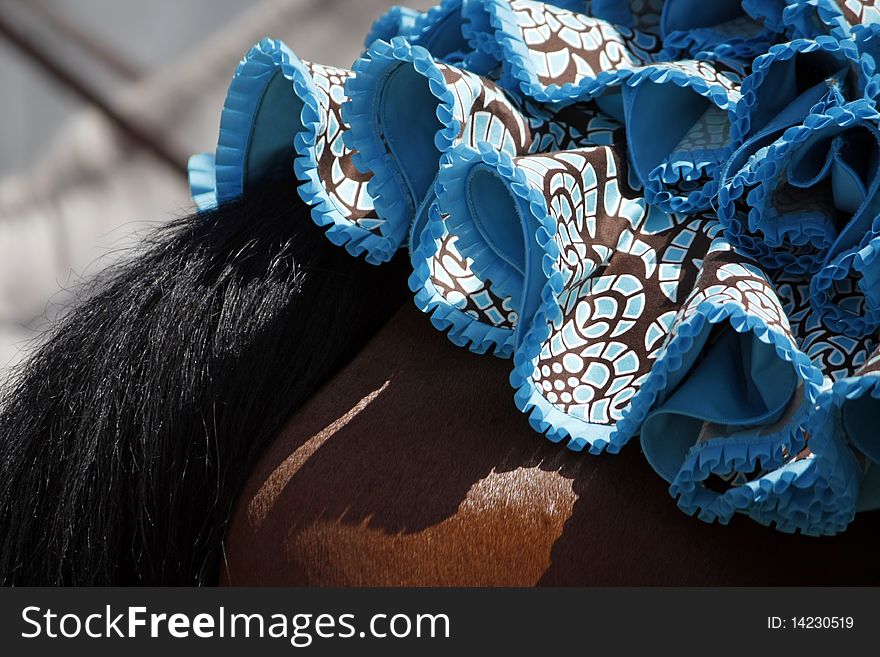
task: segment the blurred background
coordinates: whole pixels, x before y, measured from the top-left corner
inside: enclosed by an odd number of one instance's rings
[[[222,105],[229,79],[242,55],[264,35],[282,39],[303,59],[347,67],[358,57],[371,22],[394,3],[390,0],[108,0],[0,0],[0,337],[0,371],[14,364],[48,321],[72,301],[75,285],[109,263],[146,228],[192,210],[183,167],[190,153],[214,150]],[[430,0],[407,0],[406,5],[423,11],[435,3]]]

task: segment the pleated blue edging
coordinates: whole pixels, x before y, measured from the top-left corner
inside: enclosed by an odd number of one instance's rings
[[[666,212],[692,213],[707,209],[718,190],[717,180],[713,178],[684,195],[677,193],[669,188],[681,182],[696,182],[703,178],[714,175],[717,169],[728,159],[732,152],[729,143],[718,151],[707,152],[695,151],[691,160],[681,159],[674,162],[663,162],[648,172],[640,172],[646,201]],[[740,98],[738,91],[729,91],[719,84],[711,84],[698,75],[688,75],[685,71],[674,67],[674,61],[649,65],[634,71],[624,82],[623,91],[627,133],[631,134],[634,129],[633,107],[636,102],[638,87],[650,84],[671,84],[681,88],[690,89],[722,111],[727,113],[731,122],[735,114],[735,108]],[[662,107],[653,111],[663,111]]]
[[[368,189],[377,211],[385,221],[380,230],[395,243],[402,242],[411,229],[416,209],[409,201],[400,176],[375,123],[376,107],[387,74],[397,66],[408,65],[427,79],[430,91],[437,101],[436,117],[441,126],[434,136],[434,145],[439,153],[437,164],[438,170],[441,157],[453,147],[461,132],[465,108],[459,108],[455,98],[429,51],[402,38],[395,38],[389,43],[380,40],[373,43],[366,56],[355,63],[356,76],[348,81],[348,94],[351,99],[343,108],[343,115],[350,128],[345,137],[347,145],[356,152],[352,159],[359,169],[372,174]],[[442,220],[431,199],[427,199],[429,216],[427,223],[418,235],[410,235],[412,271],[408,285],[415,294],[416,306],[428,315],[436,327],[447,332],[447,336],[454,344],[468,348],[476,353],[492,352],[502,357],[509,357],[512,352],[513,330],[487,324],[468,314],[444,297],[433,282],[430,262],[437,252],[438,242],[445,232]]]
[[[763,475],[743,486],[732,488],[719,498],[706,505],[706,513],[717,514],[714,518],[725,524],[735,512],[745,513],[762,524],[790,533],[798,531],[810,535],[831,535],[844,531],[855,515],[859,496],[860,469],[854,456],[844,441],[839,410],[842,393],[852,379],[846,379],[837,383],[837,392],[833,392],[834,386],[824,389],[818,396],[803,424],[803,429],[809,436],[809,446],[812,456],[798,460],[794,459],[777,469]]]
[[[762,524],[787,533],[800,532],[809,535],[831,535],[843,531],[854,518],[859,488],[858,466],[851,452],[834,434],[834,429],[824,429],[831,437],[822,451],[806,458],[795,459],[742,485],[732,487],[723,493],[715,493],[703,487],[701,483],[706,475],[697,459],[690,460],[682,467],[682,476],[671,489],[672,494],[678,496],[678,506],[689,515],[696,514],[702,521],[727,524],[736,513],[742,513]]]
[[[684,512],[707,522],[728,523],[736,513],[745,513],[763,525],[774,525],[781,531],[815,535],[836,533],[843,530],[853,518],[858,492],[858,476],[856,463],[836,433],[820,427],[816,419],[815,404],[805,404],[804,409],[788,426],[789,435],[773,443],[757,444],[749,440],[743,443],[733,439],[718,439],[692,448],[670,486],[670,493]],[[734,472],[754,472],[756,468],[768,471],[741,485],[734,485],[722,492],[705,487],[704,483],[713,474],[728,475]],[[804,447],[807,431],[810,435],[811,457],[794,458]],[[819,431],[826,432],[827,438],[816,438]],[[774,450],[774,455],[767,457],[768,449]]]
[[[434,56],[454,61],[458,61],[467,56],[473,47],[468,29],[466,14],[466,7],[473,0],[441,0],[438,4],[423,12],[414,11],[399,7],[393,7],[376,21],[364,44],[367,49],[377,40],[388,41],[396,37],[404,38],[411,43],[419,45],[431,50]],[[448,42],[450,32],[456,36],[452,43]],[[448,40],[442,43],[444,37]]]
[[[311,207],[311,217],[318,226],[326,229],[325,234],[332,243],[343,247],[354,256],[364,256],[369,263],[378,264],[390,260],[398,246],[351,221],[327,192],[321,180],[318,169],[317,140],[326,120],[321,107],[320,94],[305,65],[285,44],[278,40],[263,39],[249,51],[238,67],[229,88],[221,119],[221,125],[215,161],[217,202],[239,198],[244,190],[245,163],[255,120],[267,85],[279,71],[291,84],[291,92],[302,101],[300,120],[301,130],[290,136],[296,156],[292,165],[295,179],[299,181],[298,192],[305,203]]]
[[[827,239],[807,232],[780,234],[776,227],[767,223],[775,218],[775,213],[768,214],[755,208],[764,198],[765,190],[762,183],[772,179],[780,172],[780,166],[795,149],[818,131],[831,127],[852,127],[863,121],[875,121],[880,117],[872,101],[861,99],[844,105],[832,103],[822,106],[816,105],[802,124],[785,129],[782,135],[752,155],[739,171],[729,171],[727,167],[738,157],[732,158],[721,174],[723,181],[717,196],[717,212],[729,242],[744,253],[757,260],[763,267],[774,270],[783,269],[797,275],[816,273],[823,264],[824,253],[816,250],[801,254],[785,253],[777,250],[783,245],[782,237],[788,238],[794,246],[816,244],[816,238],[827,247]],[[736,207],[736,201],[745,198],[751,206],[745,224]],[[763,139],[761,132],[753,139],[757,141]],[[741,150],[749,150],[748,143]]]
[[[880,226],[876,226],[865,235],[869,239],[859,246],[847,250],[823,266],[811,280],[811,304],[825,325],[847,336],[857,338],[876,333],[880,328],[880,260],[877,255],[880,250],[880,235],[877,231]],[[836,299],[836,287],[838,283],[848,279],[861,294],[864,300],[864,307],[861,315],[843,307]]]
[[[842,408],[849,402],[867,397],[880,401],[880,372],[874,372],[859,374],[836,381],[832,386],[821,394],[818,401],[821,410],[827,414],[840,413]],[[822,436],[823,440],[829,440],[837,436],[847,436],[853,447],[870,459],[876,462],[880,459],[880,437],[870,445],[860,444],[859,439],[849,435],[838,419],[838,430],[834,435]]]
[[[768,49],[775,42],[779,34],[767,28],[755,35],[746,37],[719,33],[710,28],[678,31],[667,35],[663,40],[663,49],[657,58],[662,61],[672,61],[691,58],[706,61],[728,60],[737,61],[750,61]]]
[[[872,23],[874,24],[856,25],[851,29],[850,36],[855,42],[860,53],[870,55],[874,62],[876,69],[880,63],[880,23]]]
[[[246,161],[257,114],[267,87],[277,73],[282,70],[284,61],[293,62],[290,71],[281,71],[292,83],[293,93],[303,101],[303,110],[300,118],[304,131],[313,135],[318,133],[322,120],[316,90],[309,76],[296,56],[282,42],[264,38],[249,50],[238,66],[229,87],[221,115],[220,130],[215,157],[217,202],[238,199],[244,191],[246,171]]]
[[[420,31],[420,23],[425,19],[425,13],[399,5],[395,5],[376,19],[372,24],[364,40],[364,47],[368,49],[373,42],[380,39],[387,41],[397,36],[402,36],[411,38]]]
[[[858,94],[865,98],[875,98],[880,92],[880,80],[877,76],[874,62],[859,52],[855,42],[849,39],[842,40],[831,36],[822,35],[812,39],[801,38],[787,43],[774,45],[765,53],[754,59],[751,72],[743,81],[741,89],[741,98],[735,107],[735,115],[731,128],[731,147],[736,150],[753,134],[752,115],[758,101],[758,95],[771,68],[776,63],[789,60],[802,53],[822,52],[842,55],[858,72]],[[775,93],[771,88],[768,93]],[[848,98],[853,101],[858,98]]]
[[[729,475],[735,472],[753,472],[756,466],[765,469],[773,467],[773,472],[781,471],[787,454],[800,452],[804,445],[804,434],[798,427],[789,426],[775,440],[758,442],[730,437],[720,438],[693,446],[686,456],[670,485],[669,492],[683,511],[689,515],[695,515],[705,522],[719,522],[726,525],[736,512],[751,509],[755,504],[763,501],[769,493],[778,492],[773,487],[777,482],[774,474],[764,475],[743,485],[734,486],[723,492],[718,492],[705,487],[703,483],[713,475]],[[790,475],[784,475],[785,483],[790,483]]]
[[[483,0],[479,5],[485,15],[482,21],[483,30],[491,30],[491,34],[482,38],[496,41],[500,47],[499,55],[502,72],[499,84],[509,90],[540,102],[564,105],[596,98],[612,87],[617,86],[630,76],[636,67],[622,68],[615,71],[600,71],[593,77],[585,77],[576,84],[568,83],[561,85],[553,83],[546,85],[541,83],[530,56],[528,47],[522,38],[516,15],[509,2],[502,0]],[[654,37],[644,36],[653,45]]]
[[[439,240],[445,235],[446,229],[437,203],[431,203],[428,221],[421,235],[415,242],[416,247],[411,254],[413,269],[408,281],[410,288],[415,294],[415,304],[423,312],[429,315],[430,321],[438,330],[446,332],[447,337],[458,346],[467,348],[474,353],[483,354],[491,350],[494,355],[504,358],[511,358],[513,351],[514,331],[509,328],[494,326],[480,321],[451,302],[438,291],[433,281],[430,263],[438,251]]]
[[[638,430],[648,414],[667,390],[670,376],[681,369],[697,337],[702,335],[707,325],[720,325],[726,322],[739,334],[750,333],[763,343],[773,347],[778,357],[791,365],[797,377],[803,384],[803,402],[795,413],[789,425],[775,434],[748,436],[742,441],[711,440],[692,450],[691,454],[705,452],[695,465],[709,473],[708,467],[718,464],[740,470],[750,471],[760,465],[775,465],[781,463],[782,447],[790,451],[797,447],[797,434],[792,428],[802,420],[817,396],[823,378],[806,355],[798,349],[790,337],[772,328],[760,316],[748,314],[745,308],[737,303],[718,303],[706,300],[699,303],[691,316],[674,324],[672,337],[662,351],[624,416],[618,423],[618,430],[626,434],[633,434]],[[648,460],[659,474],[669,481],[671,477],[659,467],[653,455],[653,446],[642,440],[642,448]]]
[[[380,40],[373,43],[365,56],[359,59],[354,66],[355,76],[346,81],[346,92],[349,99],[343,106],[343,118],[350,127],[344,138],[347,147],[355,151],[351,160],[360,171],[373,174],[367,186],[377,212],[384,220],[379,229],[386,239],[398,246],[407,238],[418,206],[423,199],[411,200],[399,172],[384,142],[376,119],[382,88],[388,74],[402,64],[409,65],[428,80],[430,93],[437,99],[436,116],[441,125],[434,138],[434,145],[441,154],[451,148],[461,129],[461,121],[454,117],[455,107],[454,98],[429,52],[424,48],[413,45],[403,38],[397,36],[389,43]]]
[[[479,150],[464,146],[457,146],[449,155],[440,175],[439,182],[443,189],[440,201],[454,199],[456,204],[462,203],[462,194],[448,192],[462,182],[472,168],[481,164],[491,167],[519,202],[522,208],[527,208],[538,227],[532,240],[526,240],[528,249],[538,249],[540,253],[541,271],[531,273],[543,279],[537,311],[530,317],[520,311],[515,340],[514,369],[510,376],[510,381],[515,390],[514,399],[517,408],[528,416],[530,426],[553,442],[565,442],[568,448],[578,452],[588,448],[590,453],[599,454],[607,448],[615,453],[623,444],[611,442],[615,426],[590,423],[566,413],[548,401],[532,380],[534,361],[541,353],[542,345],[550,336],[552,321],[561,319],[559,296],[563,291],[564,278],[556,263],[561,253],[554,237],[557,230],[557,222],[549,212],[543,192],[529,184],[525,172],[518,167],[510,155],[493,149],[486,144],[481,144]]]
[[[198,210],[203,211],[214,209],[217,205],[215,163],[213,153],[200,153],[189,157],[187,168],[188,172],[188,180],[191,196]]]
[[[831,34],[839,38],[843,38],[848,34],[849,25],[839,7],[834,0],[786,0],[786,6],[782,13],[782,20],[786,33],[795,38],[813,38],[820,35]]]

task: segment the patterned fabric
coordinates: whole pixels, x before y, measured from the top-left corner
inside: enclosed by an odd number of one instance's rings
[[[880,508],[880,439],[874,425],[880,403],[880,94],[880,4],[869,0],[584,0],[445,0],[425,13],[396,7],[374,23],[364,55],[348,71],[300,61],[282,42],[264,40],[249,52],[236,70],[223,112],[217,150],[191,159],[193,197],[202,208],[237,197],[262,180],[291,176],[330,240],[379,265],[408,245],[416,305],[457,345],[512,359],[513,398],[536,431],[575,450],[616,453],[635,437],[683,512],[723,524],[739,513],[784,531],[829,535],[844,530],[859,509]]]
[[[821,34],[832,34],[838,37],[846,37],[853,27],[874,23],[880,18],[879,4],[874,0],[787,0],[781,14],[781,19],[786,31],[790,36],[811,38]]]
[[[357,170],[352,161],[352,151],[344,146],[341,108],[346,99],[344,83],[352,75],[350,71],[301,61],[280,41],[264,39],[247,53],[235,72],[221,116],[220,134],[215,155],[203,154],[190,161],[190,179],[194,182],[193,195],[203,209],[241,196],[251,182],[287,176],[291,168],[300,184],[299,191],[304,201],[313,207],[312,216],[317,224],[327,228],[327,237],[356,256],[363,255],[372,262],[382,262],[391,258],[398,245],[390,245],[381,232],[382,222],[366,189],[371,175]]]
[[[617,86],[637,68],[653,62],[662,45],[660,39],[655,35],[608,22],[599,18],[534,0],[484,0],[477,4],[485,17],[474,17],[476,39],[495,42],[499,45],[493,52],[502,71],[500,81],[503,86],[539,101],[569,103],[597,97],[611,87]]]
[[[562,110],[546,108],[508,94],[493,81],[450,64],[437,62],[426,50],[395,37],[390,43],[378,42],[357,66],[358,77],[351,84],[353,100],[345,109],[349,143],[359,151],[359,160],[374,176],[368,188],[385,223],[382,229],[391,239],[402,241],[408,232],[414,273],[410,280],[418,304],[458,344],[467,344],[480,353],[490,349],[501,355],[510,357],[514,328],[518,314],[508,292],[513,271],[503,267],[476,270],[460,242],[468,237],[456,231],[447,207],[441,212],[432,206],[437,196],[434,181],[442,156],[459,145],[491,144],[494,149],[513,155],[562,150],[600,141],[610,143],[617,124],[594,108],[582,106]],[[394,128],[404,120],[393,113],[400,107],[406,108],[407,133],[398,139]],[[412,112],[412,104],[419,103],[418,111]]]
[[[834,382],[819,398],[819,408],[821,412],[832,414],[859,454],[869,462],[880,463],[880,438],[872,425],[880,403],[880,348],[876,339],[857,341],[857,356],[847,363],[849,367],[833,378]],[[834,434],[824,437],[829,440],[834,438]]]
[[[695,212],[708,209],[717,189],[715,178],[716,170],[730,157],[730,131],[735,108],[741,97],[740,88],[745,66],[721,59],[687,60],[657,63],[637,71],[628,79],[622,91],[627,133],[631,142],[630,153],[633,166],[644,184],[646,201],[668,212]],[[670,115],[659,115],[656,111],[657,104],[662,104]]]
[[[806,124],[763,131],[744,146],[730,162],[726,177],[730,180],[720,197],[719,215],[732,242],[770,269],[812,275],[811,304],[830,328],[855,338],[876,333],[880,327],[880,293],[876,284],[880,275],[880,263],[875,257],[880,227],[876,220],[880,211],[880,171],[876,168],[880,157],[880,132],[876,123],[880,116],[869,102],[860,101],[853,103],[829,102],[814,107]]]

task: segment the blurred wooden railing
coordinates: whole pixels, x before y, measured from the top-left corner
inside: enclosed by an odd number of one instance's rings
[[[52,39],[40,38],[27,25],[38,24],[41,33],[47,32],[55,39],[66,41],[74,45],[77,50],[103,66],[106,70],[128,81],[133,81],[141,75],[139,69],[117,50],[42,0],[5,0],[0,16],[0,36],[54,81],[97,109],[134,144],[155,156],[159,161],[185,176],[187,155],[155,127],[145,125],[137,118],[116,105],[98,86],[91,83],[80,67],[58,56],[47,45]]]

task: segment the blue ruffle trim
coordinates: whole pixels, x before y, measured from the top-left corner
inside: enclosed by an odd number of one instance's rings
[[[530,56],[529,48],[522,38],[516,15],[509,2],[502,0],[483,0],[482,7],[489,19],[484,22],[495,32],[489,38],[500,44],[500,63],[502,67],[502,73],[499,84],[503,87],[539,102],[565,105],[592,99],[601,95],[608,89],[619,85],[632,74],[634,68],[624,68],[613,71],[600,71],[593,77],[587,77],[581,80],[577,84],[567,83],[560,85],[553,83],[545,85],[540,80]]]
[[[645,201],[669,213],[694,213],[709,208],[718,188],[714,175],[718,168],[729,158],[731,151],[729,144],[725,144],[723,148],[694,151],[688,161],[684,153],[676,152],[676,162],[664,161],[649,172],[643,180]],[[624,91],[624,102],[626,109],[626,125],[628,134],[634,134],[632,106],[635,102],[635,89],[644,84],[671,84],[692,90],[729,115],[732,121],[739,96],[718,84],[711,84],[697,76],[691,76],[681,70],[659,63],[636,70],[626,79]],[[696,182],[707,178],[711,178],[685,195],[672,188],[677,184]],[[649,111],[658,111],[655,107]]]
[[[187,168],[188,172],[188,180],[191,196],[198,210],[203,211],[214,209],[217,205],[215,162],[213,153],[200,153],[189,157]]]
[[[773,64],[791,59],[800,54],[820,51],[832,54],[841,54],[858,72],[858,93],[866,98],[876,97],[880,88],[880,81],[875,74],[874,63],[860,54],[854,42],[850,40],[839,40],[830,36],[822,35],[812,39],[797,39],[788,43],[774,45],[764,54],[757,57],[752,64],[752,71],[743,81],[741,89],[742,96],[735,109],[735,115],[731,129],[731,145],[733,149],[739,148],[753,132],[752,123],[752,115],[758,102],[758,94]],[[776,90],[770,90],[771,95]],[[846,100],[858,100],[854,98]]]
[[[850,337],[858,338],[876,333],[880,328],[880,260],[877,255],[880,248],[880,236],[876,236],[863,246],[854,248],[836,257],[820,269],[810,282],[811,304],[823,322],[827,327]],[[859,313],[850,308],[843,307],[836,299],[835,289],[838,283],[847,280],[853,291],[858,291],[863,299],[864,308]]]
[[[774,477],[773,472],[781,472],[787,456],[798,453],[804,446],[804,433],[796,426],[789,425],[773,440],[755,440],[754,436],[743,439],[736,437],[726,437],[718,438],[695,445],[690,449],[678,472],[671,483],[669,491],[681,509],[689,515],[696,515],[703,521],[727,524],[735,512],[749,509],[774,492],[780,492],[774,487],[781,482]],[[712,475],[729,475],[736,472],[754,472],[756,468],[767,469],[773,467],[773,471],[741,486],[732,486],[724,492],[718,492],[705,487],[704,483]],[[790,473],[780,479],[786,484],[790,483]]]
[[[346,145],[354,151],[352,160],[359,171],[373,173],[367,187],[377,212],[384,219],[379,231],[391,243],[398,246],[406,239],[417,210],[423,199],[411,199],[402,178],[386,148],[375,120],[382,87],[389,72],[402,64],[409,65],[428,80],[430,92],[437,100],[436,116],[442,127],[435,133],[434,144],[441,154],[450,149],[461,131],[461,122],[453,117],[455,100],[433,58],[426,49],[411,44],[405,39],[398,37],[387,43],[381,40],[373,43],[366,56],[358,60],[354,66],[355,76],[346,82],[346,92],[350,100],[343,105],[343,118],[350,127],[344,138]]]
[[[796,275],[813,274],[818,271],[834,239],[819,227],[811,228],[809,224],[781,228],[774,223],[779,214],[766,200],[769,182],[784,170],[784,164],[798,146],[819,131],[836,127],[851,127],[865,121],[876,121],[879,115],[872,102],[862,99],[844,105],[830,104],[824,106],[816,105],[801,125],[785,129],[778,138],[760,132],[734,154],[722,171],[721,177],[724,181],[717,194],[717,213],[729,242],[738,249],[758,261],[763,267],[773,270],[783,269]],[[736,206],[738,201],[746,201],[748,210],[745,223],[741,211]],[[742,161],[745,155],[750,155],[739,171],[729,171],[732,163]],[[757,147],[773,138],[769,146]]]
[[[838,407],[851,379],[845,379],[819,395],[804,424],[804,428],[809,434],[809,448],[814,456],[800,460],[794,460],[746,485],[729,491],[723,504],[719,505],[724,515],[719,518],[723,523],[733,510],[744,512],[760,523],[788,532],[798,531],[810,535],[830,535],[844,531],[855,515],[860,491],[861,470],[853,454],[844,442]]]
[[[423,12],[401,6],[395,5],[374,21],[364,41],[364,47],[368,49],[374,41],[379,40],[389,41],[397,36],[411,37],[418,33],[418,27],[424,16]]]
[[[799,460],[793,460],[742,485],[732,487],[723,493],[716,493],[704,487],[701,482],[708,476],[696,457],[683,466],[682,475],[689,474],[689,481],[677,481],[669,491],[678,498],[678,506],[689,515],[696,515],[703,521],[727,524],[735,513],[744,513],[759,523],[787,533],[800,532],[809,535],[832,535],[843,531],[854,518],[859,491],[858,467],[852,455],[846,447],[835,440],[827,446],[823,453]]]
[[[840,9],[833,0],[787,0],[787,5],[782,14],[782,20],[787,34],[794,38],[814,38],[820,35],[831,34],[838,38],[845,38],[848,34],[849,26]]]
[[[238,67],[229,88],[221,119],[221,127],[215,159],[217,202],[239,198],[243,191],[247,155],[255,120],[268,84],[279,70],[291,84],[291,90],[302,102],[299,131],[290,136],[296,154],[292,171],[299,182],[298,191],[303,201],[311,207],[311,217],[317,225],[326,229],[325,234],[336,245],[343,246],[354,256],[364,255],[368,263],[377,264],[390,260],[398,246],[349,220],[327,192],[319,176],[316,143],[325,121],[319,101],[320,94],[306,67],[286,45],[277,40],[263,39],[249,51]]]
[[[386,29],[386,35],[379,34],[374,28],[371,37],[365,45],[369,48],[377,38],[387,42],[396,37],[404,38],[409,42],[429,49],[438,60],[449,61],[460,61],[470,54],[471,46],[468,42],[464,7],[471,0],[441,0],[439,4],[423,12],[415,12],[411,25],[407,24],[395,34]],[[448,41],[452,33],[452,42]],[[446,42],[441,41],[445,38]]]
[[[765,26],[763,30],[751,35],[739,35],[724,32],[713,27],[696,28],[671,32],[663,37],[663,49],[657,59],[671,61],[678,59],[693,59],[714,61],[718,59],[747,62],[767,50],[779,37],[778,31]]]
[[[842,409],[848,402],[869,397],[879,401],[876,407],[880,408],[880,372],[875,372],[864,374],[859,374],[836,381],[828,390],[823,391],[818,400],[818,407],[817,416],[821,419],[826,415],[833,416],[840,413]],[[824,447],[825,442],[832,440],[841,435],[846,435],[853,447],[858,451],[877,463],[880,463],[880,438],[876,439],[873,444],[866,445],[861,442],[860,438],[847,434],[842,426],[838,426],[837,431],[824,433],[818,437]]]
[[[664,348],[621,420],[616,424],[622,444],[638,431],[648,414],[667,390],[670,376],[681,369],[698,336],[702,335],[707,325],[717,325],[727,321],[736,333],[751,333],[765,344],[772,346],[780,359],[791,364],[797,377],[803,384],[804,401],[791,424],[795,424],[815,400],[823,377],[805,354],[799,350],[790,338],[767,325],[761,317],[749,315],[741,305],[734,303],[717,304],[710,301],[703,301],[697,306],[693,315],[673,326],[674,336]],[[728,446],[723,440],[706,442],[707,454],[706,463],[745,463],[751,469],[768,457],[771,465],[779,455],[782,444],[790,447],[796,443],[787,429],[780,433],[755,437],[745,449],[732,440]],[[653,457],[653,446],[642,441],[642,448],[648,460],[659,474],[671,482],[676,476],[664,471]],[[719,449],[718,460],[714,459]]]
[[[873,59],[874,65],[876,70],[880,64],[880,24],[875,23],[873,24],[857,25],[852,28],[851,33],[851,37],[855,42],[860,53],[868,55]],[[866,96],[871,97],[875,97],[879,94],[866,91]]]
[[[430,263],[436,254],[439,241],[445,234],[445,226],[437,204],[433,203],[430,208],[428,221],[421,235],[415,242],[416,247],[411,254],[413,271],[409,278],[410,289],[415,293],[415,304],[423,312],[428,314],[431,322],[438,330],[445,332],[450,341],[458,346],[467,348],[474,353],[483,354],[491,350],[494,355],[504,358],[510,358],[513,352],[514,330],[503,327],[493,326],[479,320],[456,306],[440,293],[433,282]]]

